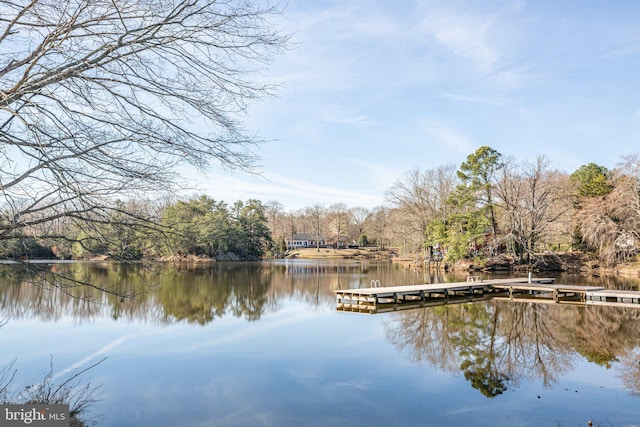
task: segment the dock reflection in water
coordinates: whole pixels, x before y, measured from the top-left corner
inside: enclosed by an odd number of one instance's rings
[[[57,264],[40,266],[39,272],[5,269],[0,288],[0,318],[9,320],[0,331],[0,346],[5,349],[0,365],[16,358],[25,377],[36,378],[54,357],[54,363],[72,367],[98,350],[110,359],[87,374],[89,381],[102,385],[106,394],[94,410],[104,418],[103,426],[138,425],[259,425],[266,413],[272,425],[302,425],[312,418],[319,425],[424,425],[425,418],[438,425],[486,425],[487,417],[503,417],[495,425],[565,425],[581,425],[583,414],[599,415],[603,424],[624,425],[636,420],[640,379],[640,309],[620,306],[569,305],[570,294],[558,295],[563,304],[550,303],[554,298],[516,293],[475,291],[470,295],[451,295],[415,309],[410,301],[385,307],[398,312],[373,317],[336,311],[336,291],[368,288],[373,280],[400,285],[465,281],[466,275],[426,276],[385,263],[280,261],[254,264],[224,263],[189,268],[149,267],[114,264]],[[638,280],[560,276],[554,281],[571,286],[590,286],[625,292],[638,290]],[[103,286],[110,292],[62,283],[38,282],[48,272]],[[611,386],[588,394],[579,387],[584,382]],[[543,394],[544,411],[536,410],[537,394]],[[508,406],[509,410],[496,411],[497,399]],[[534,404],[528,398],[534,389]],[[561,394],[570,387],[571,396]]]

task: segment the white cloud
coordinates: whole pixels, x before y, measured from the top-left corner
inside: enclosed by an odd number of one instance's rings
[[[517,87],[521,84],[521,78],[513,68],[512,55],[520,51],[522,26],[515,24],[523,12],[524,2],[520,1],[493,2],[489,4],[463,0],[458,2],[430,2],[422,8],[424,17],[419,24],[421,34],[434,41],[448,53],[454,61],[445,56],[440,62],[446,65],[446,69],[460,71],[460,59],[469,66],[464,68],[466,74],[470,71],[485,77],[493,84],[510,89]],[[441,75],[439,79],[448,80],[448,75]]]
[[[434,38],[440,44],[455,54],[471,61],[485,71],[491,70],[499,59],[498,54],[489,41],[489,33],[493,25],[494,18],[487,16],[474,15],[468,12],[455,11],[443,8],[433,8],[428,13],[421,25],[423,31]]]
[[[407,169],[388,165],[360,158],[342,158],[343,161],[354,166],[359,171],[357,175],[370,184],[373,190],[382,194],[400,177],[405,173]]]
[[[435,122],[427,122],[425,125],[425,131],[440,143],[454,151],[461,154],[466,155],[476,149],[475,144],[467,137],[458,130],[441,123],[433,121]]]
[[[520,77],[516,72],[509,70],[504,71],[500,71],[493,74],[493,81],[500,86],[508,88],[514,88],[520,86]]]
[[[624,46],[614,49],[604,55],[604,59],[615,59],[627,56],[637,55],[640,51],[640,41],[636,39],[624,44]]]
[[[503,103],[492,99],[476,97],[463,95],[452,93],[443,93],[442,96],[446,98],[452,99],[458,101],[470,102],[477,103],[493,105],[501,106],[504,105]]]
[[[233,173],[225,174],[221,172],[192,177],[194,184],[202,191],[215,199],[230,203],[239,200],[246,200],[254,197],[264,202],[275,200],[283,204],[287,210],[292,210],[302,208],[315,204],[328,205],[336,203],[344,203],[350,206],[374,207],[382,203],[382,193],[378,194],[377,189],[372,187],[372,193],[365,193],[354,190],[349,190],[344,187],[335,187],[318,184],[310,181],[304,177],[291,177],[274,173],[266,173],[262,176]],[[310,171],[308,176],[320,182],[331,173],[329,169],[325,171],[320,168],[316,171]],[[189,196],[192,191],[181,196]]]

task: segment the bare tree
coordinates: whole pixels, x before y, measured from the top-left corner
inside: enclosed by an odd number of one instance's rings
[[[283,216],[284,206],[279,202],[274,200],[270,200],[265,205],[265,209],[269,224],[269,228],[274,239],[285,239],[285,229],[284,222],[282,218]]]
[[[640,250],[640,154],[624,156],[615,171],[614,186],[612,191],[601,197],[593,197],[586,200],[577,213],[577,219],[584,241],[598,252],[600,259],[607,264],[612,264],[618,261],[624,261],[636,255]]]
[[[365,226],[367,219],[370,215],[370,211],[363,207],[354,207],[349,210],[350,218],[350,222],[352,226],[352,229],[350,234],[353,239],[357,241],[361,238],[359,237],[364,234]]]
[[[316,248],[319,253],[320,241],[324,235],[326,224],[326,217],[327,211],[325,207],[319,204],[313,204],[315,205],[305,208],[305,216],[315,237],[316,243]]]
[[[403,213],[406,221],[407,231],[415,236],[419,236],[423,242],[427,241],[427,232],[429,224],[434,220],[446,220],[448,207],[447,200],[454,190],[457,183],[455,164],[447,164],[436,169],[422,170],[417,168],[408,172],[403,179],[399,180],[386,193],[387,200]]]
[[[327,213],[327,221],[328,229],[331,235],[335,240],[336,244],[336,248],[340,248],[347,235],[350,224],[350,216],[348,213],[348,209],[346,205],[342,203],[337,203],[329,206]]]
[[[3,219],[0,223],[0,239],[12,238],[17,231],[34,230],[34,226],[63,218],[79,221],[109,221],[113,198],[170,189],[176,182],[175,166],[184,163],[203,169],[214,159],[226,167],[250,170],[256,158],[250,148],[259,141],[246,133],[239,118],[249,103],[271,93],[273,85],[250,79],[251,73],[260,70],[286,43],[286,39],[271,28],[269,20],[278,10],[249,1],[217,0],[124,0],[0,0],[0,184]]]
[[[525,256],[529,262],[535,253],[536,245],[548,235],[550,227],[570,209],[570,204],[566,203],[569,195],[566,175],[550,168],[550,162],[545,156],[539,155],[533,163],[516,164],[512,161],[504,162],[499,172],[500,178],[496,188],[504,209],[510,235],[514,240],[517,247],[516,251],[521,258]]]
[[[374,240],[379,248],[383,250],[390,243],[391,219],[390,220],[391,210],[383,205],[372,209],[370,222],[370,226]]]
[[[629,219],[635,227],[635,233],[634,237],[636,241],[636,246],[640,246],[640,153],[633,154],[622,156],[621,161],[617,164],[617,168],[616,172],[621,178],[617,184],[617,186],[624,195],[621,201],[622,203],[621,208],[626,211],[630,218]]]

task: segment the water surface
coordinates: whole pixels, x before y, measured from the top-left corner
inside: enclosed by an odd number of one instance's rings
[[[14,385],[36,384],[50,370],[60,379],[106,358],[80,378],[99,387],[100,400],[92,406],[92,416],[103,426],[440,426],[458,425],[475,426],[583,426],[590,420],[606,426],[640,426],[640,309],[590,306],[584,307],[500,301],[444,306],[377,315],[337,312],[333,290],[368,286],[373,279],[388,285],[465,280],[452,275],[429,276],[386,263],[356,262],[278,261],[266,263],[220,263],[194,268],[144,268],[132,265],[83,263],[40,265],[42,269],[107,289],[107,293],[85,286],[59,288],[41,281],[42,276],[6,266],[0,288],[0,317],[8,321],[0,330],[0,364],[13,363],[18,372]],[[638,281],[560,276],[557,282],[637,289]]]

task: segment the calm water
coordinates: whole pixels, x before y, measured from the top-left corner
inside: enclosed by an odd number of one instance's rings
[[[376,315],[336,312],[334,289],[368,286],[375,278],[388,285],[464,280],[464,276],[428,277],[384,263],[283,261],[257,264],[221,263],[195,269],[151,269],[115,264],[41,264],[41,269],[107,288],[112,294],[85,287],[52,288],[35,275],[5,267],[0,284],[0,318],[8,321],[0,330],[0,365],[13,364],[18,373],[13,385],[36,384],[51,369],[60,380],[103,359],[107,359],[82,375],[81,382],[99,386],[100,401],[93,405],[91,413],[101,426],[556,426],[586,426],[589,419],[602,426],[640,426],[640,309],[501,302],[493,301]],[[638,281],[558,277],[562,283],[599,285],[638,290]],[[134,296],[122,299],[120,292]]]

